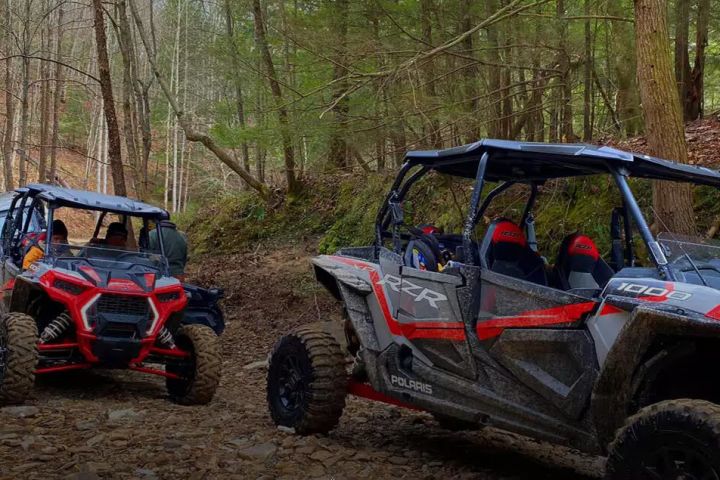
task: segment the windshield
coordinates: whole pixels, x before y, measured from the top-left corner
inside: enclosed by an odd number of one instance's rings
[[[658,237],[658,242],[662,247],[670,267],[676,275],[677,279],[684,282],[720,288],[720,243],[698,237],[684,236],[675,234],[661,233]]]
[[[62,268],[68,268],[73,264],[88,264],[101,268],[123,269],[135,272],[151,270],[165,273],[167,269],[167,261],[161,253],[158,238],[158,233],[155,228],[156,221],[139,217],[104,212],[99,214],[77,209],[59,208],[54,210],[54,214],[51,228],[42,238],[49,246],[45,255],[47,262]],[[47,239],[48,233],[52,237]]]
[[[74,270],[72,264],[82,263],[98,267],[104,267],[129,271],[137,273],[150,272],[156,273],[165,272],[167,265],[164,257],[157,253],[140,249],[119,248],[103,245],[73,245],[65,243],[51,243],[50,248],[51,255],[48,256],[48,261],[55,266]]]

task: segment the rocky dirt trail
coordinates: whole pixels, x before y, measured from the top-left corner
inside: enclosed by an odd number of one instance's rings
[[[277,336],[295,326],[339,314],[332,300],[314,284],[307,260],[313,249],[306,244],[203,260],[202,273],[197,259],[191,276],[200,284],[221,286],[226,289],[225,309],[229,325],[222,339],[224,359],[222,384],[212,405],[201,407],[182,407],[166,401],[163,380],[131,372],[88,372],[39,381],[33,397],[25,406],[0,408],[0,479],[89,479],[106,478],[119,479],[362,478],[550,479],[557,480],[599,477],[603,461],[491,429],[480,432],[452,433],[439,428],[430,416],[351,398],[339,427],[328,436],[298,437],[274,427],[265,407],[265,370],[261,365]]]

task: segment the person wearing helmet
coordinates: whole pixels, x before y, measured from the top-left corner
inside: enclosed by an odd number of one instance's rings
[[[52,224],[52,234],[51,243],[53,250],[56,255],[61,255],[67,251],[68,237],[68,231],[66,225],[60,220],[54,220]],[[44,258],[45,250],[46,233],[42,233],[32,241],[31,245],[24,256],[22,266],[23,270],[27,269],[36,262]]]

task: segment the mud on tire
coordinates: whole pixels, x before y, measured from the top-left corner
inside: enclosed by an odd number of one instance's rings
[[[344,409],[347,389],[347,373],[345,367],[345,357],[340,345],[331,334],[320,329],[311,327],[303,327],[281,338],[275,345],[270,357],[267,379],[267,400],[272,419],[278,425],[294,428],[298,434],[326,433],[336,427]]]
[[[617,436],[610,446],[606,471],[606,480],[687,479],[720,478],[720,406],[707,401],[682,399],[660,402],[643,409],[628,419],[624,427],[618,430]]]
[[[182,380],[167,378],[166,385],[170,399],[178,404],[189,405],[208,404],[212,399],[218,386],[221,375],[221,368],[220,351],[218,338],[212,329],[206,326],[194,324],[181,326],[175,335],[175,341],[178,347],[191,353],[191,359],[179,361],[168,361],[165,371],[181,375]]]
[[[34,372],[38,362],[37,343],[37,327],[34,319],[30,316],[20,313],[6,313],[0,319],[0,405],[15,404],[23,402],[32,390],[35,378]]]

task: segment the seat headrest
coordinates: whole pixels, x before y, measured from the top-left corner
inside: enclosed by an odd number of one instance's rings
[[[513,243],[525,247],[527,246],[527,240],[524,233],[520,227],[510,220],[500,219],[493,222],[492,238],[491,239],[492,244],[503,243]]]
[[[599,260],[600,256],[598,249],[593,240],[589,236],[578,234],[574,234],[571,238],[568,244],[567,251],[568,255],[572,256],[577,255],[582,255],[591,257],[595,260]]]

